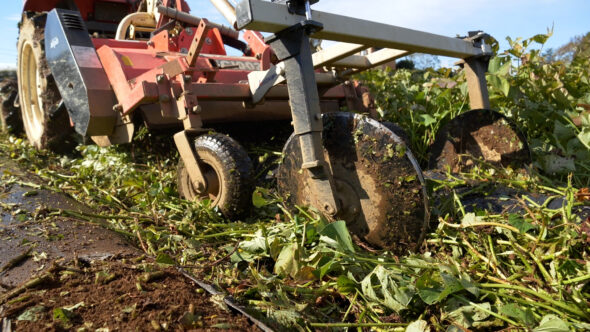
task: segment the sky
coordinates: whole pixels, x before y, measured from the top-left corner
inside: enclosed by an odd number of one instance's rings
[[[466,35],[468,31],[483,30],[500,41],[502,49],[508,48],[505,37],[529,37],[541,33],[546,33],[548,28],[554,27],[554,34],[544,48],[556,48],[568,42],[572,37],[590,32],[590,20],[587,15],[590,11],[590,0],[379,0],[322,0],[312,7],[319,10],[430,32],[453,37],[457,35]],[[0,69],[14,67],[16,63],[16,43],[18,34],[17,25],[22,7],[21,0],[4,0],[0,23]],[[208,0],[188,0],[193,15],[207,18],[213,22],[226,23],[222,16],[218,14]],[[450,63],[450,60],[442,60],[443,65]]]

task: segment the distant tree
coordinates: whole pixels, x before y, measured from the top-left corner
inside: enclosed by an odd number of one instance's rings
[[[413,54],[407,57],[409,59],[414,63],[416,69],[439,68],[440,66],[440,61],[439,57],[434,55],[417,53],[418,54]]]
[[[415,65],[413,61],[408,59],[404,59],[399,61],[396,63],[396,68],[399,69],[407,69],[411,70],[415,69]]]
[[[544,57],[550,62],[554,61],[558,61],[571,62],[577,58],[586,58],[590,57],[590,31],[586,34],[573,37],[570,41],[556,50],[550,49],[544,53]]]

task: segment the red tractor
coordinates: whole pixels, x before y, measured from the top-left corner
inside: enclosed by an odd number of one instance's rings
[[[473,109],[489,109],[485,73],[491,52],[484,33],[474,33],[462,39],[452,38],[310,10],[316,0],[243,0],[235,7],[226,0],[210,0],[230,23],[227,27],[192,15],[185,0],[25,0],[18,44],[18,87],[23,125],[30,142],[38,149],[73,147],[72,133],[88,137],[101,146],[130,143],[138,118],[149,128],[175,131],[174,140],[179,151],[178,190],[186,199],[210,199],[229,219],[241,215],[250,205],[252,164],[242,146],[230,137],[210,132],[207,126],[216,123],[249,122],[292,119],[294,134],[286,143],[283,160],[277,175],[280,190],[291,204],[310,204],[331,220],[346,220],[351,231],[370,243],[400,252],[421,245],[430,216],[422,171],[395,126],[382,124],[364,115],[341,112],[343,108],[369,114],[366,92],[349,79],[352,74],[378,66],[414,52],[422,52],[462,58],[469,82],[471,102]],[[311,37],[341,42],[322,50],[313,50]],[[362,57],[357,53],[375,46],[380,50]],[[266,39],[259,31],[273,33]],[[501,154],[515,151],[496,151]]]

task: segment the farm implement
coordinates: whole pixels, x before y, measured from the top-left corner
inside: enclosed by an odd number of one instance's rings
[[[492,52],[485,33],[473,32],[463,38],[453,38],[312,10],[311,6],[320,0],[265,1],[261,0],[241,0],[236,7],[226,0],[210,0],[230,24],[226,26],[192,15],[185,0],[140,1],[114,0],[37,1],[29,0],[25,2],[18,47],[18,66],[20,111],[27,137],[36,148],[67,148],[73,146],[73,133],[89,138],[101,146],[130,143],[137,125],[143,123],[149,130],[167,130],[174,134],[174,141],[179,152],[178,189],[182,196],[191,200],[209,199],[228,218],[243,216],[251,204],[252,163],[243,147],[232,138],[211,131],[208,126],[219,123],[239,123],[247,129],[251,122],[291,120],[294,132],[285,144],[282,161],[277,172],[278,188],[290,205],[310,205],[330,220],[345,220],[353,233],[370,244],[399,252],[416,249],[421,244],[430,220],[429,203],[421,168],[405,141],[402,127],[375,120],[368,92],[351,76],[416,52],[456,57],[466,74],[472,111],[452,121],[434,145],[432,167],[469,167],[460,156],[469,155],[503,166],[528,160],[528,149],[521,135],[499,114],[491,111],[485,75]],[[324,49],[315,49],[315,40],[336,41]],[[477,133],[483,129],[496,133],[497,140]]]

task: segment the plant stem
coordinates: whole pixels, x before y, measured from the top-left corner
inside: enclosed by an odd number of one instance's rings
[[[521,286],[514,285],[500,284],[495,284],[486,283],[482,284],[479,284],[480,287],[485,288],[499,288],[510,289],[520,291],[532,295],[552,304],[553,305],[571,313],[580,317],[586,318],[590,318],[587,314],[577,308],[562,302],[555,300],[548,296],[526,288]]]
[[[356,328],[354,327],[362,328],[367,327],[365,328],[376,327],[405,327],[409,325],[406,323],[310,323],[310,326],[314,327],[337,328]]]

